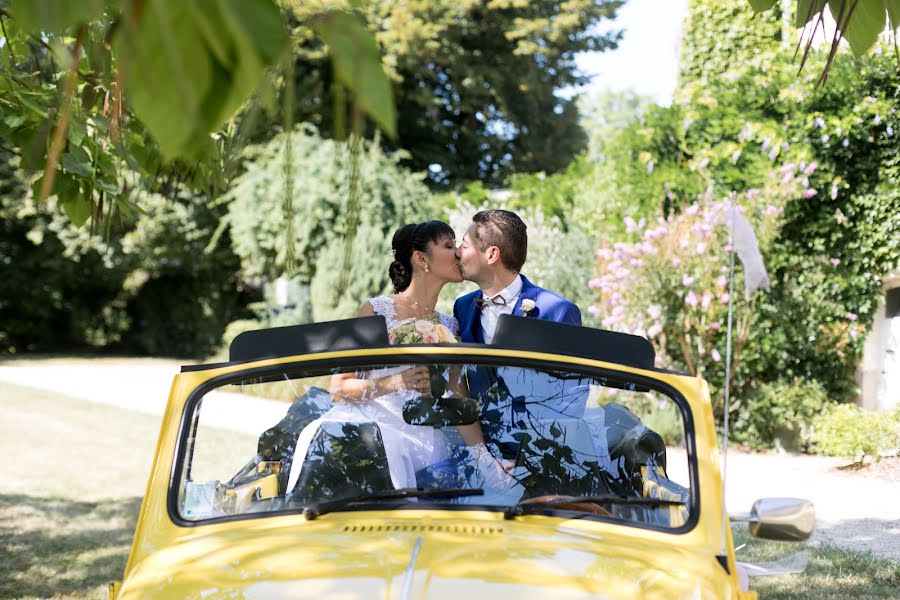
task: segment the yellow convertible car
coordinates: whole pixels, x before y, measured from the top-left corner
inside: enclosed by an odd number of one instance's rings
[[[174,380],[123,581],[110,584],[110,598],[369,598],[390,599],[533,598],[684,599],[756,598],[756,593],[741,590],[729,522],[723,506],[723,483],[709,394],[704,380],[654,367],[653,347],[642,337],[504,315],[491,345],[459,344],[389,345],[384,319],[375,317],[247,332],[234,340],[227,363],[184,367]],[[754,536],[799,541],[810,535],[814,522],[810,504],[801,500],[771,499],[758,502],[746,519]]]

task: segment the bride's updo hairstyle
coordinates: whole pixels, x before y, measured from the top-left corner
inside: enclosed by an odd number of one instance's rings
[[[436,220],[432,220],[423,223],[402,225],[395,233],[392,240],[392,247],[391,251],[394,258],[388,269],[395,293],[400,293],[408,287],[412,278],[412,255],[417,250],[427,254],[428,242],[436,243],[445,238],[455,239],[455,234],[452,228],[446,223]]]

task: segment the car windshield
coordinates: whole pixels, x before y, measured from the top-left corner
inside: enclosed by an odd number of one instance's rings
[[[691,492],[690,430],[685,427],[686,403],[666,386],[646,378],[564,364],[516,361],[394,356],[389,364],[346,364],[332,368],[280,366],[234,376],[189,402],[176,470],[177,518],[192,521],[292,512],[310,515],[336,510],[477,507],[505,512],[509,518],[530,514],[609,519],[655,528],[678,529],[687,526],[696,503]]]

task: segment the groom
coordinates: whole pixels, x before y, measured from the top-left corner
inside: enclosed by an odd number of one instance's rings
[[[533,284],[520,273],[527,256],[527,240],[526,225],[515,213],[505,210],[487,210],[476,213],[457,250],[462,277],[477,284],[480,289],[458,298],[454,306],[454,314],[460,325],[461,342],[492,344],[500,314],[508,314],[581,325],[581,313],[576,305],[563,297]]]
[[[581,315],[577,306],[565,298],[533,284],[520,273],[527,255],[527,240],[526,225],[515,213],[504,210],[489,210],[476,213],[457,251],[462,278],[475,282],[480,289],[456,299],[453,313],[460,325],[461,342],[492,344],[500,315],[504,314],[581,325]],[[468,371],[467,378],[470,394],[482,403],[481,425],[484,441],[493,456],[514,462],[520,454],[518,433],[525,427],[524,415],[530,415],[531,419],[570,417],[558,405],[560,401],[577,404],[576,413],[583,413],[585,395],[578,390],[546,389],[546,381],[530,369],[478,366]]]

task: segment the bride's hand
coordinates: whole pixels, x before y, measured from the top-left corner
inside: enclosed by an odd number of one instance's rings
[[[392,376],[395,378],[394,385],[395,389],[400,389],[413,390],[423,394],[431,394],[430,377],[428,368],[423,365],[419,365]]]

